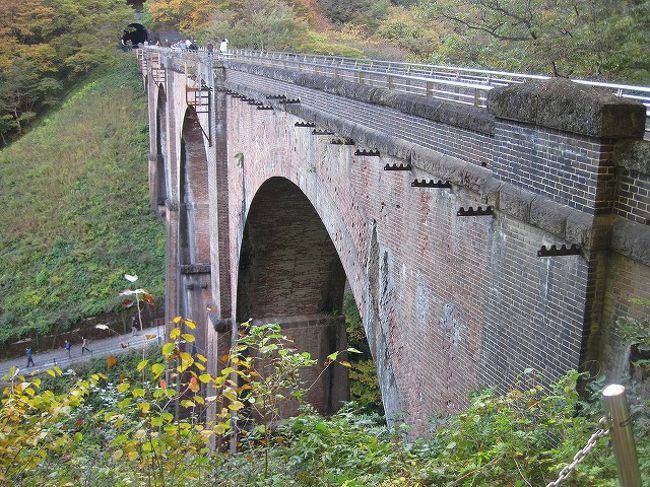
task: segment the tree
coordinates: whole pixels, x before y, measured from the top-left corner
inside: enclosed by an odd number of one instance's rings
[[[132,16],[132,11],[128,6],[109,0],[26,0],[22,2],[1,2],[0,10],[0,134],[4,142],[12,130],[20,134],[25,123],[56,100],[65,81],[74,81],[79,75],[113,59],[117,40],[124,26]]]
[[[524,2],[517,0],[429,0],[423,7],[431,17],[450,22],[455,25],[458,33],[462,36],[475,32],[474,40],[491,50],[507,64],[509,56],[523,56],[529,68],[550,72],[556,76],[584,76],[607,77],[627,71],[634,60],[626,59],[627,66],[614,66],[610,59],[620,52],[620,46],[632,43],[650,47],[648,36],[644,35],[645,39],[640,39],[637,30],[647,26],[650,13],[647,0],[636,4],[618,0],[532,0]],[[642,56],[636,62],[644,65],[643,70],[648,70],[647,56]]]

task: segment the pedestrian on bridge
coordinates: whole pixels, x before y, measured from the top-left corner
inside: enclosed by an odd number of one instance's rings
[[[68,358],[71,358],[71,353],[72,343],[68,340],[66,338],[63,348],[67,351],[68,355]]]
[[[34,366],[35,366],[35,364],[33,359],[33,355],[32,348],[26,348],[27,363],[27,367]]]
[[[221,54],[226,54],[228,50],[228,42],[227,38],[222,38],[220,45],[219,50]]]

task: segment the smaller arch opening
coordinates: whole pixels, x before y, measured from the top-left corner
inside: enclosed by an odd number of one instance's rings
[[[143,25],[139,23],[132,23],[127,26],[123,33],[122,40],[122,45],[128,45],[129,43],[134,46],[143,43],[148,40],[148,35],[147,31]]]

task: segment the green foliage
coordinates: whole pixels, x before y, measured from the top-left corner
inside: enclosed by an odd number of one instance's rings
[[[351,367],[349,373],[350,387],[350,399],[362,409],[383,414],[383,406],[380,387],[376,369],[358,310],[352,293],[348,291],[344,294],[343,311],[346,322],[346,332],[349,345],[361,353],[350,356]]]
[[[50,332],[54,327],[66,328],[86,317],[119,309],[121,301],[117,293],[122,289],[124,273],[136,268],[140,270],[147,286],[157,295],[162,295],[164,287],[163,279],[164,231],[148,208],[146,100],[142,92],[142,81],[131,57],[125,56],[121,62],[90,80],[67,98],[59,111],[52,113],[41,125],[0,153],[0,204],[6,209],[0,215],[0,330],[0,343],[29,334]]]
[[[123,360],[131,369],[123,372],[90,370],[90,376],[51,392],[38,377],[27,378],[12,371],[2,395],[0,413],[0,481],[7,485],[34,486],[77,485],[110,486],[142,485],[299,486],[394,486],[545,485],[556,476],[597,427],[598,405],[584,402],[575,391],[580,374],[571,372],[548,391],[536,384],[534,372],[527,371],[516,389],[501,397],[486,389],[472,397],[468,408],[459,415],[433,419],[431,436],[409,441],[406,426],[387,427],[380,416],[362,414],[351,404],[327,419],[304,405],[299,416],[281,421],[278,408],[289,399],[303,396],[298,371],[315,363],[308,354],[295,350],[278,325],[243,326],[241,339],[216,374],[204,356],[185,351],[193,341],[194,322],[178,317],[162,352]],[[613,454],[603,439],[571,476],[570,486],[617,486]],[[650,431],[639,427],[635,429],[643,477],[650,475]],[[239,454],[227,455],[225,447],[233,436],[236,424]],[[65,373],[55,367],[47,373],[60,382]],[[211,408],[213,419],[204,422],[205,412]],[[218,447],[214,455],[210,454],[209,444]]]
[[[468,41],[481,47],[474,64],[496,68],[515,69],[565,76],[613,79],[643,82],[650,80],[650,38],[645,34],[650,24],[650,3],[646,1],[637,2],[589,0],[580,1],[566,0],[538,0],[526,2],[507,0],[497,3],[487,0],[430,0],[423,3],[423,11],[432,19],[453,25],[460,39],[451,45],[445,44],[439,56],[450,61],[467,59]]]
[[[646,370],[650,370],[650,319],[647,314],[646,317],[641,319],[630,316],[625,316],[618,319],[616,323],[619,332],[623,339],[632,346],[636,348],[636,350],[643,358],[633,361],[633,365]],[[646,312],[650,311],[650,300],[639,298],[632,298],[630,301],[634,304],[640,306],[646,310]]]
[[[98,66],[113,62],[115,57],[114,49],[123,28],[132,17],[132,12],[126,4],[109,0],[27,0],[19,2],[3,2],[0,6],[0,137],[4,143],[13,132],[22,133],[25,124],[39,112],[48,107],[61,95],[64,81],[73,81]]]

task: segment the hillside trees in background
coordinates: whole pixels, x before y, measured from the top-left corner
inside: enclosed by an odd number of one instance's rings
[[[442,50],[436,57],[459,64],[467,64],[545,73],[560,76],[587,77],[647,82],[650,72],[650,1],[629,2],[622,0],[533,0],[525,2],[513,0],[427,0],[421,5],[430,18],[449,23],[455,28],[454,34],[446,39]]]
[[[234,0],[202,2],[195,1],[203,4],[201,8],[191,8],[192,2],[182,2],[178,0],[154,0],[144,5],[148,9],[149,27],[155,29],[178,28],[183,36],[195,38],[204,44],[210,41],[215,42],[224,37],[228,38],[232,47],[251,48],[269,50],[290,50],[306,52],[361,56],[363,52],[330,41],[328,36],[316,31],[316,27],[327,24],[312,0]]]
[[[96,66],[106,63],[114,57],[114,51],[124,26],[133,18],[133,12],[126,4],[109,0],[25,0],[18,2],[0,2],[0,137],[5,145],[10,135],[21,133],[25,124],[45,108],[56,102],[63,91],[65,83],[73,81]]]

